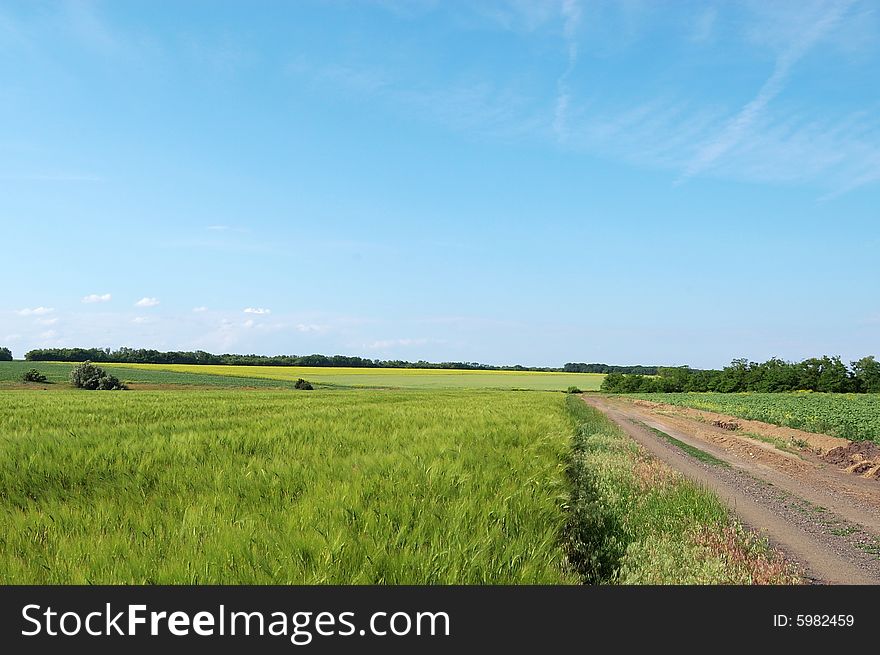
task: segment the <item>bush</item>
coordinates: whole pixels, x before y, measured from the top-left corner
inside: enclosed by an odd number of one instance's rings
[[[70,381],[75,387],[90,390],[122,390],[127,387],[119,381],[119,379],[93,364],[89,361],[85,361],[73,369],[70,374]]]
[[[36,369],[31,369],[23,374],[22,379],[25,382],[41,383],[45,383],[48,381],[47,377]]]
[[[294,383],[294,388],[300,390],[313,390],[313,385],[304,379],[300,378]]]
[[[578,394],[582,393],[582,389],[581,391],[577,386],[569,386],[567,389],[566,393],[571,394]]]

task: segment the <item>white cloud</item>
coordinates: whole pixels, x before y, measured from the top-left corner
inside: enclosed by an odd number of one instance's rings
[[[243,324],[243,326],[247,328],[251,328],[255,326],[255,321],[252,319],[247,319]]]
[[[322,326],[314,324],[303,324],[301,323],[294,326],[296,330],[303,333],[314,332],[319,332],[324,330],[325,328]]]
[[[135,303],[135,307],[144,307],[142,308],[154,307],[160,304],[160,302],[157,298],[153,297],[144,297]]]
[[[208,308],[205,306],[197,306],[192,309],[192,312],[197,313],[203,313],[208,311]]]
[[[30,315],[38,316],[45,315],[53,312],[55,308],[50,308],[41,306],[34,308],[25,308],[17,311],[16,313],[22,316],[32,316]]]
[[[87,295],[82,298],[82,302],[87,304],[108,302],[112,299],[112,295],[109,292],[104,294],[91,294]]]
[[[39,338],[45,340],[52,339],[56,337],[58,333],[54,330],[47,330],[39,335]]]
[[[149,318],[142,316],[138,316],[133,318],[131,322],[135,324],[142,324],[148,322]]]
[[[40,325],[47,325],[45,326],[53,325],[57,323],[59,319],[56,317],[52,317],[50,318],[40,318],[36,319],[36,323]]]
[[[22,337],[22,335],[13,333],[14,334],[9,334],[3,337],[4,342],[12,342],[20,340]]]
[[[249,307],[243,310],[245,314],[266,315],[271,314],[271,310],[266,308],[257,308]]]
[[[398,346],[411,346],[424,345],[428,343],[428,339],[422,338],[404,338],[402,339],[396,339],[378,340],[366,345],[366,348],[371,349],[386,349]]]

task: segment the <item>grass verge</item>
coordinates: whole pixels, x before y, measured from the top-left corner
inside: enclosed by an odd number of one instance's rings
[[[700,461],[713,466],[725,467],[729,467],[728,463],[700,449],[690,445],[656,428],[650,426],[640,421],[634,420],[632,422],[650,431],[690,456]]]
[[[744,529],[730,514],[714,494],[688,481],[645,452],[600,412],[586,405],[578,396],[568,396],[565,405],[576,431],[566,469],[571,487],[568,518],[563,534],[570,562],[586,584],[788,584],[800,582],[798,572],[764,541]]]

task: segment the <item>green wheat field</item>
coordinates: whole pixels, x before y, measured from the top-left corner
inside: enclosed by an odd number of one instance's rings
[[[675,475],[659,475],[625,434],[573,394],[558,393],[567,386],[596,387],[603,376],[517,373],[250,367],[105,367],[131,385],[128,391],[75,390],[66,381],[73,364],[8,362],[0,364],[0,583],[21,584],[510,584],[779,582],[795,579],[772,561],[765,546],[743,533],[715,498]],[[22,374],[33,366],[48,377],[45,383],[23,383]],[[294,391],[293,382],[302,374],[319,386],[315,391]]]
[[[38,393],[9,390],[0,393],[0,574],[5,583],[560,583],[576,579],[565,571],[559,542],[564,494],[563,456],[569,444],[570,424],[562,411],[563,395],[547,393],[370,391],[175,391]]]

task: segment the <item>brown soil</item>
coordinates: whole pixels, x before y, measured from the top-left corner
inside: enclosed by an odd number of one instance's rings
[[[822,456],[823,460],[839,467],[848,472],[872,479],[880,479],[880,447],[870,442],[853,442],[845,446],[840,446],[829,451]]]
[[[638,406],[648,408],[660,415],[688,418],[737,432],[741,436],[755,434],[775,441],[791,450],[800,451],[807,451],[820,456],[831,450],[848,445],[852,442],[842,438],[810,432],[788,427],[775,425],[753,420],[749,420],[708,411],[641,400],[626,400]],[[731,425],[737,426],[734,430]]]
[[[713,413],[643,401],[585,393],[584,400],[607,415],[652,454],[689,477],[715,491],[746,524],[767,537],[808,571],[815,581],[827,583],[861,583],[880,584],[880,489],[877,482],[877,464],[880,460],[880,448],[871,443],[853,443],[840,439]],[[657,429],[730,465],[722,467],[699,462],[648,429]],[[731,429],[731,423],[739,424],[738,429]]]

